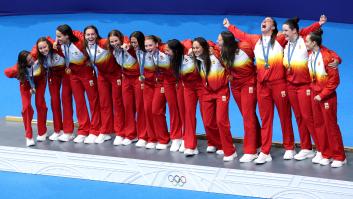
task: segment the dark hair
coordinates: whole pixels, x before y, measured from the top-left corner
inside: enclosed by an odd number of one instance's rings
[[[211,66],[210,54],[209,49],[209,45],[207,41],[202,37],[198,37],[193,40],[193,44],[194,42],[198,42],[203,49],[203,54],[199,57],[201,58],[205,61],[204,62],[206,69],[206,77],[208,76]],[[200,71],[201,67],[200,63],[196,58],[196,56],[194,56],[194,62]]]
[[[64,25],[59,25],[56,30],[60,32],[64,35],[68,35],[69,36],[69,40],[72,42],[76,42],[80,40],[74,35],[72,30],[70,26],[66,24],[62,24]]]
[[[89,29],[93,29],[95,32],[97,36],[96,41],[97,44],[97,41],[101,39],[101,36],[100,36],[97,28],[93,25],[90,25],[86,27],[85,26],[83,34],[85,35],[87,30]],[[89,43],[85,40],[87,39],[84,39],[84,45],[85,49],[87,48],[88,44]]]
[[[131,42],[131,38],[134,37],[136,38],[139,46],[140,50],[145,51],[145,46],[144,44],[145,38],[144,34],[140,31],[135,31],[132,33],[131,34],[129,38]]]
[[[40,53],[38,44],[41,42],[46,42],[48,46],[49,50],[48,56],[52,59],[51,60],[53,59],[53,46],[51,42],[45,37],[41,37],[37,40],[36,44],[38,60],[38,62],[40,66],[40,67],[44,67],[44,60],[47,58],[41,53]]]
[[[288,25],[291,30],[294,30],[295,29],[299,35],[299,27],[298,23],[300,19],[297,17],[295,17],[291,19],[287,19],[284,24]]]
[[[30,56],[30,52],[25,50],[22,50],[18,55],[17,64],[18,74],[17,78],[21,81],[19,82],[24,82],[26,79],[26,73],[25,71],[26,69],[29,65],[27,61],[27,58],[29,54]]]
[[[115,30],[110,31],[108,34],[107,40],[108,38],[107,45],[108,49],[112,50],[111,51],[115,49],[110,45],[110,43],[109,38],[113,36],[114,36],[118,37],[121,42],[123,43],[124,41],[124,37],[123,33],[118,30],[114,29]]]
[[[238,54],[239,52],[238,42],[235,38],[233,34],[229,31],[224,31],[220,33],[223,40],[223,45],[221,51],[221,56],[222,60],[227,68],[229,68],[231,67],[233,63],[235,58],[235,54]]]
[[[158,37],[154,35],[148,35],[150,36],[146,36],[145,39],[146,40],[151,40],[158,44],[162,42],[161,38]]]
[[[173,39],[171,41],[170,39],[167,43],[168,46],[173,53],[173,56],[172,56],[170,61],[171,67],[174,71],[175,76],[178,78],[179,78],[180,69],[183,61],[184,47],[179,40]]]
[[[323,31],[320,27],[319,29],[313,32],[312,32],[309,34],[310,38],[311,41],[315,41],[318,46],[321,46],[322,44],[322,37]]]

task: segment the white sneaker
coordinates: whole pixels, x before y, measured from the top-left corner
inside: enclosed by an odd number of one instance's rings
[[[113,145],[118,146],[118,145],[122,145],[122,143],[124,139],[124,138],[120,136],[116,136],[114,140]]]
[[[179,150],[180,153],[184,153],[185,149],[185,146],[184,141],[183,139],[180,147]]]
[[[346,159],[343,161],[333,160],[332,164],[331,162],[331,167],[333,168],[337,168],[341,167],[348,162],[347,161]]]
[[[167,149],[168,145],[169,144],[163,144],[157,143],[156,148],[158,150],[163,150]]]
[[[29,139],[30,138],[26,138],[26,145],[27,147],[34,146],[35,146],[35,143],[33,138]]]
[[[294,155],[294,159],[299,160],[297,161],[303,160],[308,158],[312,158],[316,155],[315,154],[312,150],[305,149],[302,149],[298,154]]]
[[[99,134],[99,135],[95,140],[94,142],[98,144],[100,144],[106,141],[111,139],[112,137],[108,134],[101,134],[103,133]]]
[[[213,153],[217,151],[217,148],[214,146],[207,146],[206,151],[208,153]]]
[[[147,143],[145,140],[141,139],[139,139],[135,145],[137,147],[145,147]]]
[[[148,142],[145,147],[147,149],[155,149],[157,144],[152,142]]]
[[[244,163],[250,162],[257,158],[259,156],[256,154],[244,154],[239,160],[239,162]]]
[[[180,139],[176,139],[172,140],[172,143],[170,149],[171,152],[175,152],[178,151],[181,145],[182,140]]]
[[[137,138],[131,140],[127,138],[125,138],[122,142],[122,144],[126,146],[132,144],[132,142],[138,141],[137,140]]]
[[[259,164],[264,164],[264,163],[272,161],[272,158],[270,154],[267,155],[262,152],[261,151],[259,155],[254,161],[254,163]]]
[[[54,132],[49,138],[49,140],[53,141],[57,141],[60,136],[62,133],[62,131],[58,132]]]
[[[37,142],[42,142],[46,141],[47,137],[47,133],[44,134],[40,136],[39,134],[36,139],[37,139]]]
[[[76,143],[80,143],[84,142],[84,141],[87,136],[81,135],[77,135],[75,139],[73,141]]]
[[[84,140],[84,143],[87,144],[91,144],[95,143],[95,141],[97,138],[97,136],[93,134],[89,134]]]
[[[58,140],[63,142],[67,142],[73,140],[73,136],[72,133],[64,133],[58,137]]]
[[[184,151],[184,155],[187,156],[191,156],[199,154],[199,152],[197,148],[193,149],[185,149]]]
[[[223,157],[223,161],[226,162],[233,161],[235,157],[236,159],[237,155],[237,152],[234,152],[233,154],[229,156],[225,156]]]
[[[329,164],[330,164],[331,160],[326,158],[322,158],[319,163],[320,165],[325,166]]]
[[[316,154],[314,158],[312,159],[312,163],[317,164],[321,163],[320,162],[323,158],[322,153],[320,152],[316,152]]]
[[[296,154],[295,150],[286,150],[284,155],[283,158],[285,160],[289,160],[293,159],[295,154]]]
[[[218,155],[224,155],[224,151],[222,150],[217,150],[216,153]]]

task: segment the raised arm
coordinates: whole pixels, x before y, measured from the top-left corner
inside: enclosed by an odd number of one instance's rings
[[[252,45],[253,47],[257,44],[256,43],[260,37],[260,35],[254,34],[249,34],[242,31],[234,25],[231,24],[227,18],[226,17],[223,21],[224,28],[225,26],[237,39],[241,41],[245,41]]]

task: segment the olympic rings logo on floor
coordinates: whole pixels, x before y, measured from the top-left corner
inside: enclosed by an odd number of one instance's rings
[[[184,186],[184,185],[186,182],[186,177],[184,176],[175,175],[173,176],[174,175],[169,175],[168,178],[169,182],[170,182],[175,186]]]

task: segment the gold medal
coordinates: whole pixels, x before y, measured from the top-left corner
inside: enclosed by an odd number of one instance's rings
[[[71,70],[68,66],[65,70],[66,74],[71,74]]]

